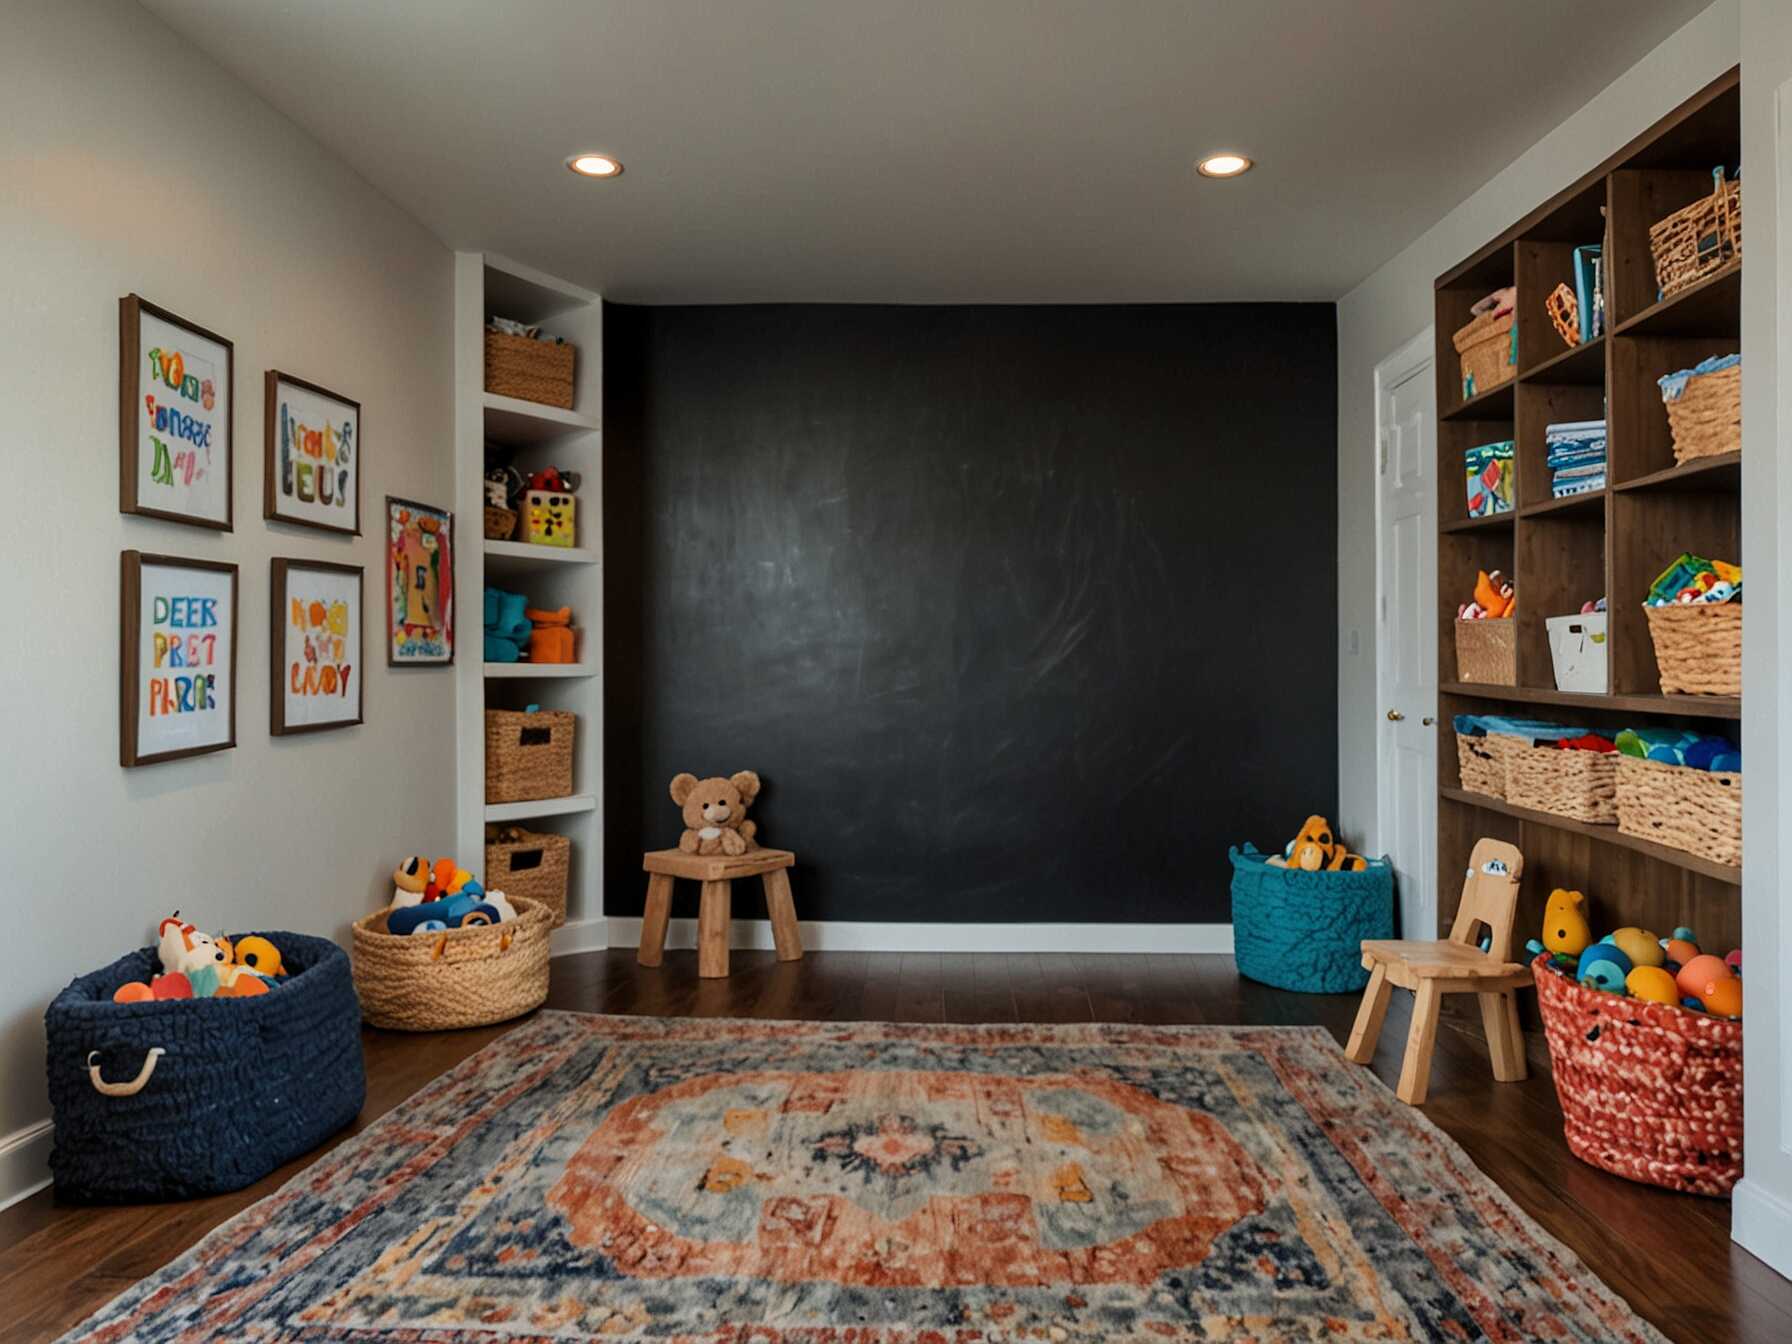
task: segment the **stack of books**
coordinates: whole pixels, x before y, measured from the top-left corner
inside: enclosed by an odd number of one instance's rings
[[[1606,420],[1557,423],[1546,426],[1547,464],[1552,476],[1552,496],[1558,498],[1604,490],[1607,482],[1607,443]]]

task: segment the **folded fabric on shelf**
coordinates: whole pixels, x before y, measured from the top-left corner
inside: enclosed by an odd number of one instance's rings
[[[1534,744],[1541,742],[1551,743],[1587,736],[1588,730],[1584,727],[1490,715],[1458,715],[1453,717],[1453,727],[1458,734],[1475,737],[1497,734],[1518,737]]]

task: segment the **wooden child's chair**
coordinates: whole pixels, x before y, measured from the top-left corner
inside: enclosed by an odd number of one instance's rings
[[[1373,1056],[1393,987],[1414,990],[1416,998],[1397,1093],[1400,1100],[1416,1106],[1425,1100],[1442,994],[1474,993],[1478,996],[1495,1078],[1502,1082],[1523,1080],[1527,1075],[1524,1046],[1516,1008],[1516,992],[1533,983],[1528,965],[1510,961],[1512,929],[1523,866],[1521,851],[1509,843],[1483,837],[1474,846],[1459,905],[1448,940],[1363,940],[1363,966],[1372,972],[1345,1052],[1354,1063],[1368,1064]],[[1486,953],[1477,944],[1484,925],[1491,940]]]

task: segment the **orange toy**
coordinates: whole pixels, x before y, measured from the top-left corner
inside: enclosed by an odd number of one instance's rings
[[[1475,601],[1490,618],[1505,618],[1513,615],[1515,610],[1515,589],[1499,570],[1479,572],[1474,594]]]
[[[574,632],[572,628],[572,612],[569,606],[554,611],[526,609],[524,614],[533,624],[529,640],[529,661],[536,663],[570,664],[576,661]]]
[[[1328,819],[1318,815],[1310,815],[1290,845],[1287,856],[1277,865],[1307,871],[1364,871],[1368,862],[1337,840]],[[1278,860],[1270,859],[1271,864],[1277,864]]]

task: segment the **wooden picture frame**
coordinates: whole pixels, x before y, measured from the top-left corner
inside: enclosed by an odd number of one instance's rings
[[[238,567],[234,564],[130,551],[121,552],[120,689],[120,765],[129,768],[231,749],[236,747]],[[171,600],[167,609],[158,607],[156,591],[169,571],[188,571],[208,577],[195,581],[195,594]],[[164,731],[152,737],[145,729],[145,700],[149,722],[194,714],[189,735],[198,738],[189,745],[162,745],[162,741],[180,742],[179,734]],[[147,695],[143,655],[145,644],[144,599],[147,585],[151,600],[150,671],[174,674],[155,678]],[[215,699],[218,673],[227,669],[226,704],[220,716],[215,704],[194,705],[196,698]],[[228,626],[221,626],[222,615],[216,604],[224,599],[218,575],[228,575]],[[211,669],[211,681],[202,686],[178,673],[201,667]],[[223,657],[218,656],[215,626],[226,631],[228,648]]]
[[[387,496],[385,511],[385,608],[382,627],[388,667],[448,667],[454,663],[454,545],[452,512],[415,501]],[[440,606],[439,616],[430,627],[406,619],[408,603],[420,601],[426,606],[432,599]],[[417,560],[429,554],[426,538],[412,525],[422,519],[433,520],[433,574],[418,569]]]
[[[270,733],[277,737],[352,727],[364,724],[365,644],[364,567],[356,565],[276,557],[271,559],[270,680]],[[309,718],[309,706],[321,711],[337,700],[346,711],[349,682],[354,683],[353,715]],[[352,604],[339,621],[334,608],[336,604]],[[302,583],[303,576],[320,576],[309,583]]]
[[[234,343],[132,293],[120,299],[120,512],[229,532],[234,526]]]
[[[268,369],[264,379],[264,518],[357,537],[361,534],[361,489],[364,455],[360,402],[280,370]],[[326,470],[321,460],[326,454],[333,459]]]

